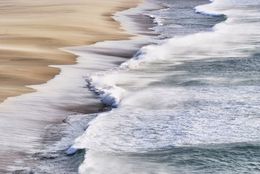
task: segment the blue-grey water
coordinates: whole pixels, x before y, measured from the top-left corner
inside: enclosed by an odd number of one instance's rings
[[[205,0],[158,0],[154,3],[161,5],[163,9],[144,12],[154,18],[158,25],[153,28],[154,32],[160,35],[153,38],[153,44],[145,46],[131,59],[111,70],[90,75],[88,81],[90,89],[98,94],[104,103],[109,104],[116,108],[108,112],[100,114],[92,121],[84,134],[77,139],[74,146],[78,148],[86,149],[85,159],[78,171],[83,174],[206,174],[260,173],[260,48],[260,0],[216,0],[211,3]]]

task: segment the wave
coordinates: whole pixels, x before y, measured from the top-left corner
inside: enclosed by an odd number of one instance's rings
[[[98,95],[101,100],[101,102],[107,106],[113,107],[114,108],[118,107],[119,104],[124,95],[125,91],[124,89],[119,87],[115,85],[114,79],[112,74],[110,75],[99,74],[99,75],[92,76],[88,76],[86,79],[88,89]]]
[[[180,147],[199,145],[224,144],[259,141],[259,119],[255,117],[258,112],[259,87],[247,85],[226,87],[215,85],[223,79],[210,76],[204,77],[207,85],[193,85],[183,84],[172,88],[173,80],[170,75],[177,72],[170,72],[179,65],[192,62],[209,62],[216,60],[232,59],[233,60],[247,58],[257,53],[259,47],[257,43],[260,37],[259,26],[260,11],[253,6],[258,3],[244,0],[240,1],[234,0],[215,0],[208,4],[195,7],[196,12],[214,16],[225,15],[227,20],[215,25],[210,31],[171,38],[155,44],[142,47],[131,59],[123,63],[117,68],[100,74],[92,75],[87,78],[88,88],[99,96],[104,104],[117,108],[105,113],[100,114],[92,121],[84,134],[75,141],[74,148],[88,149],[84,162],[80,168],[80,173],[108,173],[112,171],[124,173],[149,173],[150,162],[146,167],[146,171],[135,171],[131,169],[119,170],[120,165],[126,166],[131,158],[127,157],[122,165],[120,159],[120,154],[131,153],[143,153],[173,146]],[[172,169],[168,171],[161,168],[162,164],[155,163],[158,173],[171,173]],[[191,76],[187,82],[195,84]],[[201,77],[197,77],[194,81],[199,81]],[[182,70],[176,73],[187,73]],[[194,75],[198,75],[197,70]]]
[[[123,105],[118,109],[105,113],[99,115],[94,121],[90,122],[89,127],[85,134],[76,141],[76,147],[81,148],[85,148],[97,151],[112,152],[116,153],[123,152],[147,152],[172,146],[177,147],[183,147],[204,144],[219,144],[245,142],[260,140],[259,129],[259,119],[253,119],[253,117],[258,110],[257,108],[259,95],[254,94],[260,91],[259,87],[243,86],[245,87],[207,87],[173,88],[157,88],[136,92],[123,101]],[[161,99],[159,103],[155,101],[162,96],[169,96]],[[142,102],[142,109],[138,105]],[[245,115],[250,115],[250,119]],[[246,100],[251,97],[250,101]],[[175,98],[170,97],[175,95]]]
[[[186,89],[181,88],[169,89],[162,88],[152,89],[136,92],[126,99],[124,99],[121,107],[106,113],[100,114],[90,123],[86,132],[76,140],[75,147],[82,149],[88,149],[86,154],[84,163],[80,166],[80,173],[96,173],[101,174],[106,173],[111,170],[115,173],[151,173],[151,170],[142,167],[135,171],[134,168],[142,166],[145,164],[153,166],[156,173],[164,169],[168,169],[168,167],[164,168],[164,161],[151,163],[143,158],[142,155],[151,153],[171,147],[176,149],[180,148],[205,147],[224,145],[235,143],[259,143],[260,138],[259,135],[259,119],[255,119],[256,114],[260,110],[257,108],[260,88],[245,86],[236,88],[222,87],[215,87],[211,88],[205,87],[199,88],[195,87]],[[141,157],[137,159],[128,155],[132,153],[139,154]],[[163,173],[172,173],[172,170],[167,170]],[[138,160],[138,163],[133,163],[133,159]],[[142,109],[138,104],[143,103]],[[124,170],[119,170],[122,166]],[[161,155],[158,151],[157,155]]]
[[[159,45],[151,45],[143,47],[138,53],[135,57],[126,62],[121,65],[122,67],[132,69],[136,69],[143,64],[151,62],[162,61],[173,61],[178,62],[193,59],[203,59],[224,57],[226,56],[225,52],[229,52],[230,57],[246,57],[250,53],[254,52],[256,49],[253,44],[247,44],[251,41],[256,41],[259,36],[258,27],[259,29],[259,23],[251,23],[250,19],[258,20],[259,12],[255,10],[245,9],[230,9],[231,4],[227,5],[221,1],[221,3],[218,1],[212,1],[212,3],[208,5],[204,5],[196,7],[196,11],[204,14],[213,15],[226,15],[227,19],[226,21],[216,25],[213,27],[212,31],[208,32],[202,32],[190,35],[183,37],[177,37],[167,40],[163,43]],[[241,19],[248,19],[249,22],[239,20]],[[244,11],[248,11],[247,15]],[[246,28],[246,33],[244,28]]]
[[[227,20],[214,26],[211,32],[201,32],[194,34],[185,36],[177,37],[163,41],[160,45],[149,45],[142,48],[136,53],[134,57],[120,65],[120,67],[113,70],[107,74],[120,74],[119,71],[130,69],[133,70],[141,68],[144,68],[143,64],[146,64],[163,61],[177,64],[185,61],[216,58],[226,58],[226,52],[228,52],[229,56],[234,58],[239,57],[245,57],[255,52],[257,49],[254,44],[249,44],[249,42],[257,41],[259,34],[258,30],[260,26],[259,24],[239,20],[242,18],[250,20],[258,17],[260,12],[248,9],[230,9],[230,6],[235,4],[237,1],[226,0],[225,2],[215,0],[209,4],[195,7],[196,11],[204,14],[215,15],[227,15]],[[90,89],[98,94],[104,104],[114,107],[117,107],[127,91],[122,88],[117,86],[112,79],[116,78],[117,75],[113,75],[111,79],[106,73],[102,75],[90,77],[87,80]],[[251,11],[246,14],[245,16],[245,11]],[[246,27],[247,32],[243,31]],[[250,2],[246,1],[244,2],[247,4]]]

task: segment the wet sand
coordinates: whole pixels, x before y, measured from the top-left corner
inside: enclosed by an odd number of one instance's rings
[[[57,68],[49,67],[49,65],[54,65],[71,64],[75,63],[76,59],[75,55],[61,51],[59,48],[71,46],[75,46],[91,44],[99,41],[108,40],[117,40],[125,38],[128,36],[125,32],[119,29],[119,25],[110,17],[114,12],[135,6],[140,0],[129,1],[125,0],[106,1],[106,0],[89,1],[85,0],[64,0],[60,1],[56,0],[44,0],[46,1],[34,0],[20,1],[16,0],[0,1],[0,82],[0,102],[4,101],[6,98],[34,91],[35,90],[26,86],[28,85],[41,84],[51,79],[61,71]]]
[[[130,35],[121,29],[118,23],[112,19],[111,15],[116,12],[136,6],[141,0],[135,0],[130,2],[126,0],[118,0],[112,1],[100,0],[96,1],[78,0],[71,1],[67,0],[48,0],[44,1],[36,0],[28,0],[24,2],[16,0],[0,1],[0,4],[0,82],[0,102],[12,96],[16,96],[35,91],[26,85],[42,84],[59,74],[60,69],[48,66],[51,65],[63,65],[76,63],[76,56],[68,52],[64,52],[60,48],[92,44],[98,42],[106,40],[116,40],[127,39]],[[37,92],[12,98],[1,104],[0,105],[0,173],[6,173],[21,168],[23,171],[25,164],[30,167],[34,165],[35,161],[31,159],[32,154],[41,149],[45,133],[49,125],[54,124],[62,124],[63,119],[73,113],[82,113],[97,112],[102,107],[97,99],[88,93],[88,89],[82,88],[85,83],[79,75],[85,74],[86,68],[76,64],[63,69],[63,73],[55,78],[46,85],[41,85],[37,87]]]

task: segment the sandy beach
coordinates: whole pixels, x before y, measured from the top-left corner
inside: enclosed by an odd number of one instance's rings
[[[120,28],[120,24],[111,18],[115,12],[124,10],[138,5],[142,0],[136,0],[132,1],[122,0],[109,1],[103,0],[94,1],[80,0],[68,1],[70,0],[48,0],[44,1],[36,0],[18,1],[20,0],[0,1],[0,33],[1,37],[0,42],[0,128],[0,143],[1,147],[0,154],[0,173],[6,173],[15,169],[9,166],[19,166],[23,169],[25,161],[27,166],[33,166],[34,161],[27,162],[27,158],[31,158],[32,154],[41,149],[46,130],[50,124],[63,124],[63,120],[71,113],[80,113],[97,112],[100,106],[100,102],[88,93],[88,90],[79,85],[86,82],[81,79],[81,67],[77,67],[76,63],[77,59],[76,55],[64,51],[60,48],[68,47],[88,45],[98,42],[108,40],[115,40],[128,39],[130,36],[127,32]],[[75,70],[75,74],[71,73],[69,68],[63,72],[63,76],[59,78],[54,78],[62,70],[49,66],[51,65],[68,65]],[[42,91],[34,92],[35,90],[27,86],[45,83],[53,78],[57,79],[43,87]],[[32,94],[15,97],[25,93],[30,93]],[[2,104],[8,97],[14,97]],[[50,137],[52,140],[58,137]],[[57,129],[56,134],[60,134]]]
[[[76,60],[75,56],[60,50],[59,48],[71,46],[75,46],[91,44],[99,41],[108,40],[116,40],[125,38],[128,36],[111,17],[114,12],[135,6],[140,0],[129,1],[123,0],[108,1],[104,0],[93,1],[81,0],[77,0],[73,1],[65,0],[60,1],[56,0],[48,0],[44,1],[34,0],[21,1],[15,0],[9,1],[0,1],[0,36],[1,34],[0,47],[0,103],[10,96],[16,96],[24,93],[33,92],[33,89],[25,86],[44,83],[58,74],[60,70],[56,68],[48,67],[51,65],[74,64]]]

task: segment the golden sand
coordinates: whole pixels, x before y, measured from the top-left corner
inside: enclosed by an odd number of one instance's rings
[[[126,38],[128,35],[119,29],[119,24],[110,17],[114,12],[135,6],[140,0],[112,0],[45,0],[28,0],[24,1],[18,0],[10,0],[6,1],[0,1],[0,92],[0,102],[4,101],[7,97],[14,96],[34,91],[32,89],[25,86],[44,83],[52,78],[59,73],[59,69],[48,67],[50,65],[54,65],[71,64],[75,63],[76,57],[73,55],[62,51],[58,48],[73,46],[86,45],[105,40],[114,40]]]

